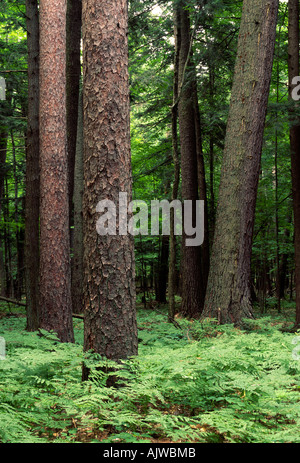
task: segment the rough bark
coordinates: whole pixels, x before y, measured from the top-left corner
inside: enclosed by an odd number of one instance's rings
[[[0,214],[2,208],[4,189],[5,167],[6,163],[7,147],[8,132],[4,130],[0,132]]]
[[[15,231],[16,255],[16,274],[14,280],[14,288],[15,296],[17,300],[21,300],[22,296],[23,282],[23,273],[24,261],[23,257],[24,251],[24,234],[23,230],[17,227]],[[13,129],[11,129],[10,133],[12,152],[13,171],[14,189],[14,220],[17,225],[22,219],[18,217],[24,214],[24,210],[22,211],[19,204],[21,198],[18,197],[18,181],[17,170],[16,153],[16,149],[15,138]]]
[[[127,35],[128,21],[127,0],[104,0],[100,2],[93,0],[83,0],[83,63],[84,85],[83,96],[84,118],[84,184],[83,207],[84,231],[84,309],[85,319],[84,349],[96,351],[108,359],[119,360],[138,354],[135,300],[134,244],[132,235],[118,233],[119,227],[115,236],[100,236],[96,230],[96,223],[99,218],[96,208],[98,201],[109,199],[118,207],[119,192],[125,192],[131,201],[131,182],[129,98],[128,49]],[[88,376],[88,371],[84,366],[83,379]]]
[[[82,4],[82,0],[67,0],[66,29],[66,96],[67,118],[67,137],[68,157],[69,179],[69,199],[70,205],[69,209],[71,222],[73,218],[72,213],[72,204],[74,188],[74,173],[76,150],[77,128],[78,110],[79,88],[81,69],[80,53]]]
[[[8,181],[7,176],[5,179],[3,209],[4,228],[3,233],[4,231],[4,237],[5,263],[6,289],[6,296],[14,298],[13,272],[12,269],[12,255],[11,236],[10,223],[9,212],[10,208],[9,205],[9,194]]]
[[[55,331],[61,341],[70,342],[74,341],[72,319],[69,223],[68,169],[66,143],[66,92],[65,88],[66,76],[66,0],[40,0],[40,170],[41,192],[40,215],[40,327],[49,330]]]
[[[25,187],[26,191],[25,200],[25,242],[24,246],[25,272],[25,289],[27,308],[27,331],[34,331],[38,329],[39,324],[38,320],[39,278],[39,203],[40,199],[39,194],[40,189],[39,153],[39,23],[38,0],[26,0],[26,15],[27,37],[28,61],[28,103],[27,122],[26,145],[26,170]]]
[[[210,259],[210,254],[208,216],[207,191],[205,173],[205,167],[202,140],[202,132],[200,108],[199,109],[196,73],[196,68],[192,62],[194,101],[194,110],[195,126],[196,140],[197,162],[197,171],[198,183],[199,199],[204,201],[204,240],[201,246],[201,265],[203,284],[202,283],[203,291],[203,299],[205,295],[209,271]]]
[[[184,8],[184,3],[180,2],[177,7],[180,11],[180,20],[179,24],[181,36],[179,54],[179,90],[178,111],[181,155],[182,201],[191,200],[194,207],[199,197],[198,193],[197,158],[197,142],[195,122],[195,98],[193,81],[190,77],[190,61],[191,43],[190,22],[188,10]],[[198,317],[201,313],[203,309],[204,295],[201,260],[201,250],[199,246],[194,247],[190,246],[186,246],[186,237],[183,232],[182,253],[182,306],[181,310],[183,314],[189,317]]]
[[[0,217],[2,212],[4,217],[4,190],[6,171],[7,142],[8,140],[8,131],[5,125],[0,127]],[[6,271],[5,260],[3,251],[5,248],[5,241],[3,236],[1,236],[0,243],[0,273],[1,295],[7,295],[6,282]],[[3,115],[7,116],[7,107],[11,103],[7,101],[0,101],[1,111]]]
[[[174,178],[172,188],[172,201],[177,199],[179,186],[180,176],[179,146],[178,135],[178,90],[179,84],[178,80],[179,64],[180,32],[179,22],[180,18],[179,9],[174,6],[173,9],[174,34],[175,44],[174,67],[173,86],[172,126],[172,153],[174,169]],[[170,322],[174,321],[175,313],[175,297],[176,275],[176,239],[174,227],[174,211],[171,207],[170,214],[170,231],[169,254],[168,286],[168,318]]]
[[[83,194],[83,112],[82,95],[81,93],[79,99],[78,118],[77,139],[77,143],[74,174],[74,193],[73,197],[74,211],[74,225],[73,248],[72,277],[72,303],[73,313],[77,314],[83,312],[83,212],[82,208]]]
[[[2,243],[0,243],[0,295],[1,297],[5,297],[6,293],[6,286],[5,281],[6,283],[5,274],[5,265],[3,251],[2,247]]]
[[[157,274],[156,297],[156,301],[162,303],[166,303],[167,299],[166,298],[167,285],[168,279],[168,267],[169,245],[169,236],[163,235],[161,238],[161,242],[159,260],[157,267]]]
[[[273,60],[278,4],[278,0],[244,0],[231,100],[228,118],[219,193],[215,231],[207,290],[203,317],[213,317],[218,319],[220,323],[233,323],[240,324],[243,317],[252,317],[251,296],[250,265],[255,208],[265,119]]]
[[[300,163],[299,159],[300,155],[300,127],[299,120],[295,121],[295,117],[293,117],[293,112],[291,111],[290,145],[291,157],[292,194],[293,200],[294,228],[295,275],[296,305],[296,325],[300,327]],[[288,9],[289,24],[288,29],[288,64],[289,86],[289,95],[291,99],[292,85],[292,78],[299,75],[299,0],[289,0]]]

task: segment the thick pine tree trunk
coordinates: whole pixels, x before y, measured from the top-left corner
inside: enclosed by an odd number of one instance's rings
[[[66,0],[40,0],[40,167],[41,171],[40,240],[40,327],[57,333],[61,341],[73,342],[74,338],[72,320],[69,218],[68,169],[66,143],[66,91],[65,87],[66,77]]]
[[[125,192],[131,201],[131,182],[129,95],[128,54],[127,34],[128,22],[127,0],[83,0],[83,34],[84,86],[83,96],[84,116],[84,194],[83,198],[84,240],[84,309],[85,319],[84,350],[91,349],[109,359],[119,360],[138,354],[135,296],[134,240],[130,234],[119,235],[118,231],[115,236],[102,236],[97,233],[96,226],[99,215],[96,211],[97,203],[102,200],[112,200],[118,209],[119,192]],[[83,368],[83,380],[89,375],[88,369]]]
[[[250,265],[255,208],[265,119],[273,60],[278,4],[278,0],[244,0],[233,86],[228,119],[219,194],[215,231],[203,317],[213,317],[218,319],[220,323],[240,323],[243,317],[252,317],[250,274]]]
[[[291,110],[290,146],[291,154],[292,195],[293,199],[294,225],[294,239],[295,261],[295,279],[296,301],[296,326],[300,327],[300,127],[299,120],[295,121]],[[289,85],[289,94],[291,98],[292,86],[292,80],[295,76],[299,76],[299,0],[289,0],[288,9],[289,22],[288,33],[288,63]]]

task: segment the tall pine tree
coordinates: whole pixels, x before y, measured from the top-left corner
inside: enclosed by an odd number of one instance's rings
[[[57,332],[61,341],[72,342],[74,338],[72,320],[69,221],[68,166],[67,157],[66,108],[66,0],[40,0],[40,11],[40,174],[41,178],[40,185],[41,192],[40,215],[40,327]]]
[[[208,283],[203,317],[213,317],[218,319],[220,323],[241,323],[242,317],[252,317],[250,278],[251,253],[255,210],[265,118],[267,106],[273,59],[278,8],[278,0],[244,0],[231,100],[228,118],[219,193],[215,230]]]
[[[102,200],[112,200],[117,207],[120,192],[127,193],[130,201],[131,195],[130,123],[127,30],[128,22],[127,0],[83,0],[83,63],[84,81],[83,96],[84,118],[84,193],[83,197],[84,231],[84,307],[85,319],[84,350],[91,349],[109,359],[118,360],[138,354],[135,302],[134,241],[130,234],[120,235],[118,228],[115,236],[102,236],[97,233],[96,225],[99,215],[96,211],[97,203]],[[88,377],[89,371],[84,367],[83,378]]]

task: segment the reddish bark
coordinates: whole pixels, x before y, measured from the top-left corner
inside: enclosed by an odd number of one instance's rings
[[[41,179],[40,232],[40,327],[57,332],[61,341],[74,341],[72,321],[71,300],[71,287],[69,227],[68,167],[66,145],[66,91],[65,87],[66,77],[66,0],[40,0],[40,157]]]
[[[137,330],[135,308],[135,297],[134,244],[131,235],[101,236],[97,234],[96,223],[99,216],[96,212],[96,205],[100,200],[109,199],[118,204],[119,192],[126,192],[130,201],[131,195],[130,126],[129,113],[129,87],[128,64],[127,27],[128,16],[126,0],[84,0],[83,5],[83,16],[84,102],[84,195],[83,199],[84,229],[84,301],[85,329],[84,350],[91,349],[110,359],[119,360],[137,354]],[[89,373],[84,371],[84,378]]]

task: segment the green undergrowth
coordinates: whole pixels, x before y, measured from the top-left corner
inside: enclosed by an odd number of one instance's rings
[[[139,355],[118,366],[94,354],[82,352],[83,326],[81,320],[74,319],[76,344],[61,344],[54,334],[43,331],[36,333],[25,332],[25,316],[3,316],[0,322],[0,335],[6,339],[6,358],[0,361],[0,439],[1,443],[48,442],[166,442],[269,443],[300,442],[300,362],[298,352],[300,336],[281,330],[286,321],[282,316],[269,314],[246,322],[243,329],[237,329],[230,325],[220,326],[213,320],[201,322],[177,319],[180,327],[166,322],[166,314],[148,310],[138,310]],[[112,388],[105,387],[111,366],[118,369],[121,386]],[[81,382],[82,361],[92,369],[90,381]]]

